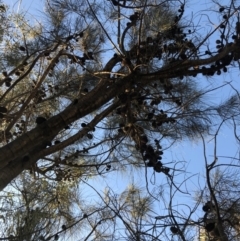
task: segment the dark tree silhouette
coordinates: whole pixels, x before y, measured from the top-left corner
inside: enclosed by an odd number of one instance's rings
[[[1,115],[2,125],[1,139],[0,188],[2,189],[24,170],[30,169],[34,172],[54,179],[53,172],[56,180],[73,177],[64,170],[66,166],[78,167],[73,158],[82,158],[81,166],[85,166],[87,169],[95,167],[97,174],[102,171],[102,166],[110,165],[109,154],[118,158],[120,152],[140,157],[139,161],[129,160],[129,164],[151,167],[156,171],[170,175],[170,169],[160,161],[163,153],[160,141],[167,138],[176,141],[185,137],[194,138],[201,133],[208,132],[216,113],[203,102],[203,91],[198,90],[196,78],[199,74],[208,77],[226,72],[228,68],[239,60],[239,24],[237,16],[238,8],[232,3],[219,9],[222,19],[213,31],[200,38],[197,27],[182,19],[184,15],[185,3],[172,1],[142,3],[137,1],[115,2],[105,0],[106,8],[102,8],[101,3],[86,1],[80,4],[76,1],[46,1],[47,28],[42,23],[32,27],[25,19],[18,19],[18,28],[13,25],[9,17],[8,21],[9,27],[3,34],[2,44],[7,47],[2,49],[2,76]],[[211,36],[218,36],[217,45],[212,47]],[[179,8],[177,15],[173,10]],[[15,29],[16,37],[12,35]],[[211,45],[207,46],[208,41]]]
[[[237,94],[223,103],[211,105],[205,94],[215,90],[210,88],[202,90],[199,83],[205,78],[210,80],[212,76],[227,75],[240,61],[240,33],[239,8],[233,0],[223,6],[216,2],[215,7],[219,10],[211,12],[220,18],[218,26],[204,33],[186,13],[188,4],[183,1],[103,1],[84,1],[52,0],[45,3],[44,23],[32,23],[22,14],[11,14],[7,6],[0,5],[0,13],[3,24],[0,29],[1,51],[0,66],[2,70],[0,96],[0,139],[1,143],[0,154],[0,190],[2,190],[20,174],[29,171],[34,178],[44,177],[50,182],[77,182],[79,178],[100,175],[129,166],[142,168],[166,175],[171,188],[177,187],[174,181],[175,167],[161,162],[165,149],[178,141],[201,138],[209,134],[220,121],[232,120],[235,128],[238,115],[239,98]],[[171,235],[178,236],[185,240],[184,234],[185,228],[177,223],[172,208],[164,226],[170,227]],[[140,240],[147,232],[136,235],[137,225],[133,228],[117,211],[113,204],[111,208],[113,216],[121,219],[128,230],[129,239]],[[209,203],[207,199],[203,209],[207,214],[212,208],[218,210],[217,201]],[[132,207],[132,219],[137,218],[135,207]],[[98,225],[89,219],[95,233]],[[206,229],[215,229],[208,222]],[[111,214],[107,219],[112,220]],[[110,205],[105,203],[107,209]]]

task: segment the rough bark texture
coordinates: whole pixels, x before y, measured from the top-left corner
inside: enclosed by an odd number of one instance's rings
[[[86,95],[81,97],[76,104],[72,103],[64,110],[51,118],[42,124],[36,127],[0,149],[1,154],[0,161],[0,190],[7,186],[7,184],[21,173],[31,161],[32,164],[45,156],[40,154],[45,150],[45,143],[52,140],[64,127],[85,116],[97,110],[118,95],[134,84],[141,82],[141,85],[147,85],[152,81],[158,79],[172,78],[177,77],[184,73],[184,75],[191,75],[197,73],[203,73],[207,70],[199,69],[190,69],[196,66],[210,64],[236,51],[238,51],[239,47],[236,43],[231,45],[227,46],[218,54],[210,58],[195,60],[179,60],[173,63],[165,65],[161,69],[154,73],[148,74],[139,74],[137,70],[136,70],[125,77],[112,83],[108,80],[109,74],[107,74],[120,60],[120,58],[112,58],[106,65],[102,72],[103,73],[102,78],[96,87]],[[29,160],[23,166],[22,161],[25,156],[29,156]],[[101,71],[96,74],[101,77]]]

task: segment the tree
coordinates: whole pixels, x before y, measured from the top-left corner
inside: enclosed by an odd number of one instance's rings
[[[24,170],[34,166],[34,171],[46,176],[53,171],[53,167],[62,163],[65,167],[76,156],[83,156],[89,165],[97,167],[108,164],[105,159],[107,152],[118,157],[119,148],[127,150],[132,146],[144,160],[136,163],[143,166],[153,166],[156,171],[168,174],[169,168],[163,167],[160,161],[162,152],[159,143],[160,139],[170,138],[174,141],[184,137],[195,137],[199,131],[208,131],[212,110],[200,102],[202,93],[191,78],[200,73],[207,76],[226,71],[226,67],[233,61],[237,61],[238,41],[238,29],[234,30],[235,43],[228,42],[232,32],[226,31],[237,10],[233,4],[228,8],[230,12],[223,20],[220,26],[203,39],[194,42],[194,27],[188,35],[193,41],[188,40],[180,21],[184,12],[185,5],[178,3],[180,14],[167,22],[166,18],[152,21],[151,14],[173,16],[171,1],[145,6],[140,2],[129,3],[125,6],[109,1],[107,10],[102,9],[99,2],[91,3],[87,1],[81,6],[76,2],[51,1],[46,3],[46,13],[50,24],[47,30],[42,24],[32,26],[20,16],[14,16],[18,31],[14,39],[10,27],[3,41],[4,46],[2,61],[5,69],[1,83],[7,85],[2,91],[1,104],[3,125],[2,129],[1,168],[0,183],[2,189]],[[219,30],[221,34],[217,50],[212,53],[208,51],[202,55],[202,47],[212,34]],[[113,22],[112,27],[116,27],[116,32],[108,32],[108,27],[103,25],[97,16],[103,14],[112,21],[111,17],[117,19],[117,25]],[[101,58],[109,41],[113,44],[114,57],[109,57],[103,68]],[[87,154],[91,149],[91,155],[99,156],[95,163],[90,162]],[[123,11],[131,12],[138,6],[139,11],[132,14],[128,19]],[[98,141],[93,133],[95,129],[102,130]],[[45,171],[36,164],[38,160],[42,160],[40,166],[44,166]],[[99,146],[105,147],[109,150],[101,152]],[[70,154],[67,158],[62,156],[66,152]],[[117,35],[116,44],[114,38],[109,37]],[[155,133],[161,133],[157,139]]]
[[[239,43],[240,25],[238,17],[239,9],[235,2],[231,1],[223,7],[215,2],[215,6],[220,10],[215,14],[220,17],[219,25],[203,36],[196,23],[183,14],[187,9],[187,3],[179,1],[105,1],[103,6],[101,1],[81,1],[53,0],[46,1],[45,10],[46,25],[39,21],[35,23],[30,22],[21,13],[11,15],[6,6],[2,5],[1,16],[7,27],[1,31],[2,51],[0,64],[2,69],[0,107],[1,131],[0,190],[2,190],[21,174],[25,176],[28,170],[33,176],[31,182],[40,177],[46,178],[48,184],[61,181],[76,182],[81,178],[97,176],[128,167],[137,167],[163,174],[169,182],[171,200],[180,188],[174,181],[176,166],[162,163],[163,151],[176,142],[187,138],[192,139],[205,138],[221,121],[236,124],[238,120],[238,93],[221,104],[209,104],[205,94],[215,90],[214,88],[201,90],[197,79],[200,74],[209,79],[213,76],[230,73],[231,68],[239,62]],[[107,221],[113,226],[115,218],[119,218],[127,229],[129,240],[169,238],[169,230],[165,232],[166,228],[170,228],[171,237],[179,237],[185,241],[185,231],[192,225],[189,221],[194,209],[190,209],[189,218],[178,216],[173,204],[169,200],[169,212],[159,226],[163,228],[150,236],[148,231],[141,227],[143,218],[147,211],[139,214],[134,205],[126,198],[124,205],[130,216],[126,218],[119,214],[119,210],[112,201],[102,203],[102,210],[110,209]],[[92,229],[89,235],[104,240],[104,231],[97,230],[104,217],[99,216],[101,209],[95,212],[89,207],[87,214],[83,218]],[[153,221],[162,220],[159,214],[156,219],[152,217],[150,230],[155,232],[156,226]],[[138,206],[144,207],[144,202],[151,202],[139,196]],[[121,204],[122,198],[114,200],[114,195],[107,196],[112,200]],[[193,221],[195,226],[203,223]],[[94,215],[89,217],[89,210]],[[218,38],[214,47],[215,38]],[[130,226],[133,219],[134,225]],[[35,229],[34,225],[30,232]]]
[[[203,138],[204,153],[206,169],[206,186],[204,191],[203,189],[198,197],[203,203],[202,209],[205,213],[202,219],[202,222],[206,231],[205,234],[209,239],[218,240],[237,240],[239,237],[239,199],[238,195],[239,191],[239,182],[238,178],[239,170],[239,158],[235,158],[231,156],[220,156],[217,150],[218,133],[220,132],[221,125],[218,130],[214,136],[214,140],[215,144],[214,149],[213,162],[209,164],[209,162],[206,156],[206,143]],[[223,159],[227,158],[231,162],[225,162],[217,159]],[[238,141],[240,140],[236,138]]]
[[[68,182],[55,182],[57,183],[49,182],[43,179],[33,180],[29,174],[21,174],[19,178],[11,185],[11,189],[5,192],[1,199],[1,233],[6,239],[23,240],[49,240],[48,237],[55,238],[60,236],[64,236],[65,231],[63,229],[64,226],[68,226],[74,222],[76,222],[76,217],[73,213],[73,206],[77,204],[80,199],[77,196],[76,186]]]

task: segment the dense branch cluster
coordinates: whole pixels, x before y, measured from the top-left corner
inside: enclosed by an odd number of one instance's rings
[[[240,33],[239,10],[234,1],[224,7],[217,3],[219,24],[209,31],[203,32],[195,22],[186,13],[188,4],[184,1],[148,1],[114,0],[104,1],[104,7],[101,1],[50,0],[45,3],[45,14],[49,26],[39,23],[33,24],[20,15],[10,15],[8,8],[0,9],[0,14],[8,27],[0,30],[1,51],[0,64],[1,73],[0,82],[0,191],[20,175],[25,175],[26,180],[37,181],[43,178],[45,187],[49,189],[54,185],[54,198],[45,206],[48,210],[55,209],[64,217],[56,226],[62,230],[50,235],[37,235],[43,240],[57,240],[62,233],[66,232],[78,223],[85,222],[92,230],[86,240],[101,228],[115,232],[114,227],[119,219],[127,230],[129,240],[159,240],[164,238],[188,240],[184,236],[189,225],[200,227],[221,241],[226,241],[220,227],[232,227],[231,220],[222,218],[222,211],[212,193],[203,206],[204,217],[197,221],[181,216],[173,207],[173,200],[176,192],[181,191],[175,179],[180,171],[177,162],[166,160],[165,152],[176,142],[188,139],[195,140],[211,134],[223,119],[236,121],[238,114],[239,98],[235,97],[224,104],[213,106],[204,94],[215,90],[198,87],[198,81],[201,77],[207,79],[229,73],[233,67],[240,63]],[[96,188],[92,187],[102,201],[97,211],[92,207],[84,208],[77,202],[82,211],[77,220],[66,214],[71,212],[59,200],[64,194],[57,188],[62,187],[70,195],[75,184],[82,183],[86,184],[89,178],[136,167],[143,168],[146,182],[154,183],[156,176],[166,180],[170,198],[167,214],[164,218],[157,216],[148,230],[145,226],[141,232],[135,232],[138,227],[138,221],[146,221],[143,216],[152,211],[148,206],[152,195],[147,184],[148,197],[142,197],[135,188],[131,187],[118,197],[108,191],[103,198]],[[27,217],[12,238],[26,235],[27,225],[30,219],[44,223],[55,216],[36,208],[27,210]],[[28,191],[21,187],[26,194],[24,199],[27,204]],[[190,217],[195,212],[196,208],[190,208]],[[105,240],[111,236],[107,235],[105,239],[99,234],[100,240]],[[207,174],[209,177],[209,167],[206,161]],[[208,188],[213,190],[208,181]],[[66,183],[71,187],[67,190]]]
[[[10,142],[17,143],[20,136],[23,140],[18,153],[11,147],[11,143],[7,145],[1,166],[7,168],[27,156],[29,157],[28,165],[21,166],[30,166],[43,157],[54,153],[62,160],[62,148],[69,152],[68,146],[76,141],[75,137],[71,139],[70,130],[80,124],[76,121],[80,118],[92,119],[91,113],[105,107],[109,103],[114,103],[115,107],[111,112],[112,116],[112,126],[103,126],[102,118],[97,119],[94,127],[106,128],[111,141],[116,139],[118,145],[128,140],[135,145],[136,149],[142,157],[144,166],[153,167],[155,171],[169,174],[170,168],[164,166],[161,161],[163,151],[158,143],[164,138],[169,137],[175,139],[181,138],[185,135],[198,135],[198,133],[209,129],[208,117],[203,118],[200,110],[196,107],[202,94],[198,91],[194,85],[189,85],[189,78],[195,77],[200,73],[207,76],[219,75],[223,72],[227,72],[227,67],[234,61],[239,61],[239,21],[235,23],[235,31],[228,30],[237,8],[221,8],[222,22],[215,31],[220,31],[220,39],[216,41],[216,50],[204,50],[203,45],[208,38],[194,42],[195,28],[187,30],[180,24],[185,11],[185,4],[180,4],[177,16],[170,18],[168,28],[148,31],[146,19],[150,16],[144,13],[144,9],[149,9],[149,14],[157,7],[153,5],[145,6],[138,5],[139,9],[129,16],[130,21],[121,29],[125,20],[118,19],[117,34],[120,40],[118,52],[107,63],[102,70],[98,65],[101,48],[109,36],[90,5],[89,18],[93,17],[101,29],[95,33],[90,25],[83,26],[67,32],[65,21],[70,21],[67,14],[62,16],[59,20],[62,28],[60,32],[53,26],[53,36],[37,34],[34,40],[24,40],[24,34],[19,33],[20,42],[13,42],[11,47],[5,51],[6,63],[10,65],[2,72],[1,84],[5,83],[1,98],[1,102],[4,109],[0,114],[3,121],[2,130],[2,144]],[[108,141],[100,140],[98,144],[90,130],[83,128],[78,135],[86,138],[91,144],[84,144],[84,138],[80,146],[74,146],[74,152],[85,154],[91,149],[91,154],[100,156],[96,147],[107,145]],[[122,3],[113,1],[114,11],[121,15],[121,11],[133,11],[136,6],[129,1]],[[49,120],[44,124],[32,129],[35,119],[38,125],[41,118]],[[53,1],[53,5],[60,13],[63,9],[63,5]],[[30,158],[30,153],[38,149],[44,152],[34,157]],[[70,3],[64,7],[66,12],[73,13],[72,6]],[[52,18],[59,18],[48,5],[48,11]],[[6,58],[16,52],[16,59],[14,63]],[[169,11],[165,4],[160,4],[163,12],[168,15]],[[40,139],[34,142],[28,133],[31,129],[35,137]],[[68,111],[58,107],[70,103]],[[51,117],[58,114],[55,118],[59,124],[54,124]],[[17,94],[22,88],[23,92],[16,102]],[[16,153],[15,157],[11,159],[8,151]],[[50,157],[49,167],[54,165],[54,159]],[[126,51],[127,41],[131,47]],[[47,168],[49,174],[53,169]],[[235,42],[229,41],[231,36]],[[48,146],[47,152],[42,150]],[[104,89],[104,95],[99,92]],[[102,164],[95,163],[96,167]]]

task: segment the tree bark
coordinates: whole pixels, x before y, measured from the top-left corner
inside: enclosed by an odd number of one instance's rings
[[[81,118],[89,114],[103,106],[116,96],[116,93],[121,93],[132,80],[132,76],[131,74],[123,78],[110,85],[106,82],[102,81],[99,85],[86,95],[81,97],[76,105],[71,104],[64,110],[60,113],[52,117],[45,122],[37,126],[33,129],[0,149],[1,154],[0,161],[0,191],[24,170],[31,164],[36,163],[41,157],[41,153],[45,148],[45,142],[53,140],[56,135],[68,125]],[[22,161],[25,156],[32,157],[23,166]]]
[[[0,191],[26,168],[22,163],[23,157],[32,155],[35,157],[31,158],[31,163],[36,162],[44,156],[32,154],[36,152],[39,153],[45,149],[45,143],[54,139],[55,136],[68,125],[81,118],[99,109],[119,94],[123,92],[133,84],[140,83],[144,86],[155,80],[160,78],[167,79],[178,77],[180,72],[184,71],[185,76],[194,71],[198,73],[202,73],[202,69],[196,70],[188,70],[192,67],[214,63],[215,61],[220,60],[225,56],[238,50],[239,46],[235,43],[230,46],[226,46],[223,51],[210,58],[195,60],[180,60],[162,67],[157,72],[148,74],[138,74],[137,70],[121,79],[117,79],[112,83],[108,81],[111,69],[122,59],[118,56],[109,60],[102,72],[103,79],[101,79],[99,84],[91,91],[87,95],[81,96],[76,104],[72,103],[64,110],[40,125],[37,126],[33,129],[0,149],[1,156],[0,159]],[[30,161],[25,165],[29,166]],[[101,76],[101,71],[97,75]]]

